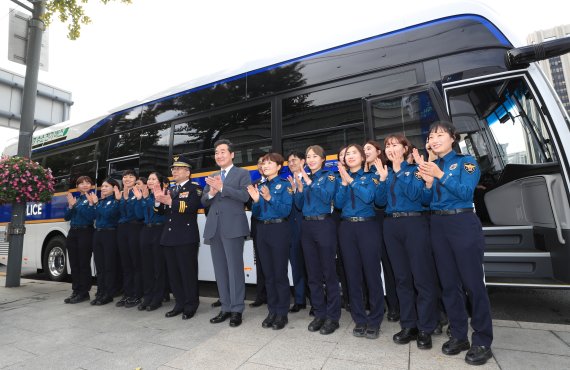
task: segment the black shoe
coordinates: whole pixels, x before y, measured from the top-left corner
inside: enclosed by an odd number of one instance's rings
[[[309,312],[309,316],[310,316],[314,317],[315,315],[314,310],[311,306],[311,308]]]
[[[72,292],[72,294],[68,297],[64,299],[64,303],[69,304],[71,300],[77,296],[79,294],[76,292]]]
[[[187,320],[192,318],[193,316],[194,318],[195,312],[184,312],[182,315],[182,320]]]
[[[306,304],[299,304],[295,303],[289,310],[289,312],[293,313],[297,313],[298,312],[302,309],[306,309]]]
[[[219,307],[221,306],[221,302],[218,298],[218,300],[212,303],[211,306],[213,308]]]
[[[170,295],[170,293],[169,293],[164,296],[162,301],[165,302],[169,302],[171,300]]]
[[[468,340],[466,339],[462,340],[456,339],[458,338],[451,337],[449,341],[445,342],[442,347],[442,353],[446,354],[447,355],[456,355],[463,351],[471,349],[470,348],[470,344]]]
[[[396,333],[393,337],[393,341],[398,344],[406,344],[413,340],[417,339],[418,333],[418,329],[416,328],[403,328],[400,332]]]
[[[474,345],[473,344],[466,354],[465,359],[465,363],[472,365],[482,365],[486,363],[493,355],[490,347]]]
[[[153,304],[149,305],[146,307],[146,311],[151,312],[149,311],[153,311],[157,309],[163,305],[160,303],[156,304]]]
[[[288,317],[286,316],[276,316],[276,317],[272,325],[272,329],[275,330],[280,330],[282,329],[287,325],[288,321]]]
[[[438,323],[432,334],[435,335],[441,335],[443,332],[443,326],[441,322],[438,322]]]
[[[98,305],[98,303],[100,299],[101,298],[97,297],[96,298],[90,301],[90,305]]]
[[[124,305],[125,308],[129,308],[137,306],[140,304],[141,304],[141,300],[142,299],[134,297],[136,298],[131,298],[127,299],[127,300]]]
[[[318,332],[322,335],[328,335],[334,333],[335,330],[339,328],[339,322],[330,319],[326,319],[324,323]]]
[[[268,328],[272,327],[274,320],[275,322],[276,316],[276,315],[272,313],[269,313],[267,317],[263,320],[262,325],[263,328]]]
[[[417,337],[417,348],[420,349],[431,349],[432,347],[432,339],[430,334],[424,331],[419,330]]]
[[[310,332],[314,332],[319,331],[325,322],[325,319],[317,318],[316,318],[312,320],[312,322],[308,325],[308,329]]]
[[[400,316],[398,311],[389,310],[387,316],[387,320],[391,322],[396,322],[400,320]]]
[[[380,332],[380,328],[378,327],[370,328],[372,327],[367,327],[365,334],[366,338],[369,339],[377,339],[379,336]]]
[[[255,307],[259,307],[266,303],[266,301],[257,299],[256,300],[249,304],[249,306],[253,308]]]
[[[137,307],[137,310],[142,311],[146,311],[146,310],[149,305],[144,302],[140,303]]]
[[[74,297],[69,300],[69,304],[73,304],[80,303],[86,301],[90,299],[89,293],[86,293],[82,294],[78,294]]]
[[[451,325],[449,325],[446,331],[446,335],[450,338],[451,338]]]
[[[96,302],[95,305],[99,306],[109,304],[107,303],[113,302],[113,298],[112,296],[104,295],[100,297],[99,297]]]
[[[232,327],[237,327],[241,325],[242,323],[242,313],[236,312],[231,312],[229,326]]]
[[[126,296],[124,296],[115,304],[117,308],[118,307],[123,307],[128,299],[130,299]]]
[[[231,314],[230,312],[219,311],[221,312],[215,317],[211,319],[210,318],[210,323],[214,324],[223,322],[229,318],[230,318]]]
[[[366,335],[366,324],[356,324],[355,328],[353,330],[353,335],[356,337],[365,337]]]
[[[165,315],[166,318],[170,318],[178,315],[182,313],[182,310],[178,310],[174,309],[173,310],[166,312]]]

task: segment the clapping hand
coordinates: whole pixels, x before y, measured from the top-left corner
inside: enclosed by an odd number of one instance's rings
[[[121,192],[119,188],[117,187],[119,186],[115,186],[113,187],[115,198],[116,200],[120,200],[121,198]]]
[[[69,208],[72,208],[77,203],[77,199],[74,197],[72,193],[68,193],[67,195],[67,199]]]
[[[223,185],[221,178],[219,175],[215,175],[217,176],[207,176],[205,180],[206,182],[210,187],[209,195],[213,197],[222,189]]]
[[[294,174],[295,178],[290,175],[288,175],[287,179],[290,183],[293,190],[297,189],[296,174],[295,176]],[[300,191],[302,191],[302,184],[301,187]]]
[[[91,193],[87,193],[87,195],[86,196],[88,200],[90,205],[94,205],[98,203],[98,197],[95,191]]]
[[[343,187],[344,186],[346,186],[350,184],[353,180],[346,170],[344,166],[338,166],[339,174],[341,177]]]
[[[142,193],[141,189],[140,189],[136,186],[132,188],[134,195],[138,201],[139,200],[142,199],[143,194]]]
[[[250,196],[255,203],[257,203],[258,202],[260,197],[260,193],[258,188],[257,185],[249,185],[248,187],[247,185],[247,190]]]
[[[270,201],[271,197],[269,188],[267,187],[269,186],[262,186],[261,191],[261,195],[265,201]]]
[[[388,170],[387,165],[384,165],[381,160],[380,158],[376,158],[374,162],[375,168],[376,166],[377,173],[380,177],[380,181],[385,181],[388,175]]]

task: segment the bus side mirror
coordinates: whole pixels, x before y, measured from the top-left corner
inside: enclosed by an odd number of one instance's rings
[[[508,50],[505,55],[505,61],[506,65],[509,70],[520,68],[526,68],[530,63],[562,55],[570,52],[570,36],[548,41],[540,43],[512,49]]]

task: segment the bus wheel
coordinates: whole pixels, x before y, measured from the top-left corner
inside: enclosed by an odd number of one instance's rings
[[[49,240],[48,244],[47,244],[43,259],[43,269],[51,281],[63,281],[67,275],[66,260],[67,261],[65,244],[66,240],[63,236],[55,236]]]

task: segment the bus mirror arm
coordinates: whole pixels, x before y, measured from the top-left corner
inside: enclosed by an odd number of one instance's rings
[[[551,58],[553,57],[562,55],[570,52],[570,37],[565,37],[540,43],[511,49],[506,52],[505,57],[505,61],[506,65],[509,70],[520,68],[526,68],[530,63]]]

